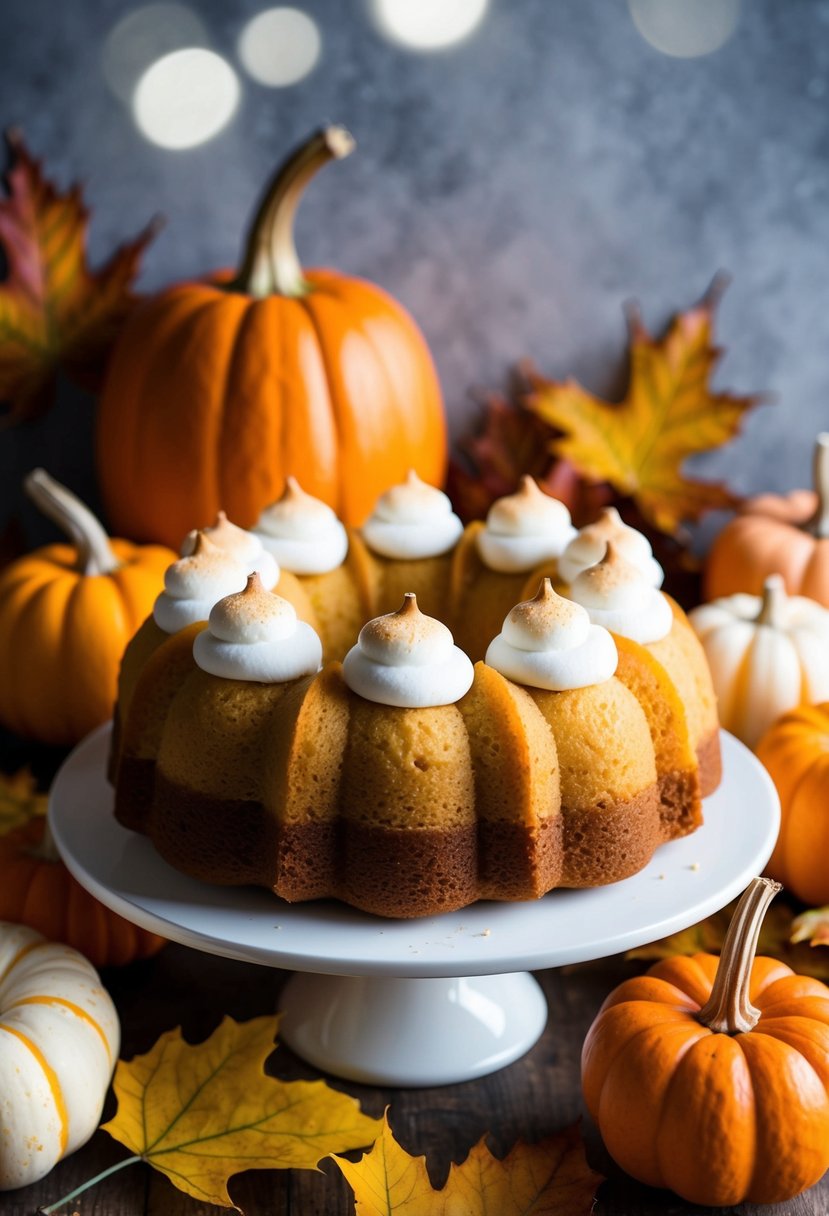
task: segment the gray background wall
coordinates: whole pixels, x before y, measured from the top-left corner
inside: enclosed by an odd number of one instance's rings
[[[261,186],[281,154],[322,121],[341,121],[355,133],[359,151],[315,182],[300,213],[298,243],[306,264],[330,264],[380,282],[412,310],[430,342],[443,384],[454,438],[466,431],[478,414],[471,390],[499,387],[514,360],[528,355],[550,376],[574,375],[595,391],[614,394],[624,385],[624,301],[635,296],[653,330],[700,297],[718,269],[733,276],[719,311],[718,336],[725,350],[716,383],[735,392],[769,392],[777,404],[756,409],[736,443],[695,463],[700,474],[726,478],[738,492],[806,484],[814,432],[829,427],[829,4],[824,0],[744,0],[735,31],[722,49],[698,58],[677,58],[659,52],[642,37],[624,0],[496,0],[471,38],[442,52],[417,53],[389,42],[377,29],[367,0],[294,0],[319,23],[323,53],[313,73],[292,88],[268,89],[244,75],[235,52],[239,31],[265,0],[185,0],[202,20],[209,42],[239,70],[244,93],[234,120],[210,143],[175,153],[149,144],[104,79],[101,51],[121,17],[142,5],[124,0],[4,0],[0,72],[0,123],[21,125],[31,148],[63,187],[80,178],[94,212],[90,249],[95,262],[161,211],[167,224],[147,255],[139,286],[146,290],[237,261],[241,233]],[[50,417],[0,435],[3,513],[20,508],[19,476],[38,462],[95,500],[91,452],[92,402],[64,389]]]

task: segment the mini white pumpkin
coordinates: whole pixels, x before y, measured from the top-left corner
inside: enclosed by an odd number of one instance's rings
[[[689,618],[705,650],[711,671],[721,725],[752,748],[779,716],[801,704],[812,704],[829,700],[829,610],[813,600],[799,596],[787,596],[781,575],[766,578],[762,597],[740,593],[714,600],[691,611]]]
[[[28,1185],[45,1176],[58,1161],[85,1143],[97,1128],[121,1041],[117,1012],[92,965],[79,952],[67,946],[52,943],[25,926],[0,922],[0,1189],[6,1190]]]

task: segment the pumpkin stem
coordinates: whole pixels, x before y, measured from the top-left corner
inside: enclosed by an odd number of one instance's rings
[[[49,518],[70,537],[77,549],[77,570],[84,575],[103,575],[111,573],[120,564],[112,550],[108,536],[102,525],[89,509],[70,491],[52,478],[40,467],[28,474],[23,483],[25,491],[42,513]]]
[[[240,271],[229,287],[261,299],[274,294],[291,297],[301,297],[311,289],[304,277],[294,241],[294,222],[297,209],[307,184],[320,168],[331,160],[346,157],[354,148],[354,139],[344,127],[329,126],[315,133],[290,155],[278,169],[266,188],[250,230]]]
[[[818,539],[829,539],[829,432],[822,432],[817,437],[813,457],[813,482],[818,498],[817,509],[806,527]]]
[[[783,616],[787,598],[784,581],[780,574],[768,575],[764,582],[760,612],[755,620],[758,625],[764,625],[777,629],[782,628],[784,623]]]
[[[756,877],[751,883],[742,896],[732,917],[721,952],[720,959],[709,1000],[696,1016],[700,1022],[714,1032],[736,1034],[751,1031],[760,1019],[760,1012],[749,1000],[751,973],[763,918],[770,902],[782,888],[781,884],[765,877]]]

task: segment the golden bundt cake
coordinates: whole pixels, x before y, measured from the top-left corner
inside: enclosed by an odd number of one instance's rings
[[[591,626],[584,611],[556,597],[547,583],[536,600],[510,614],[500,652],[520,652],[533,671],[522,687],[495,666],[470,663],[444,624],[419,612],[414,595],[406,595],[401,610],[369,621],[345,659],[318,672],[322,645],[288,602],[265,592],[252,575],[244,592],[228,596],[212,608],[207,629],[193,628],[193,661],[172,690],[159,647],[136,684],[123,732],[130,733],[134,716],[163,710],[153,777],[143,780],[152,797],[123,804],[124,790],[115,787],[118,820],[145,832],[170,864],[206,882],[265,885],[288,901],[332,897],[385,917],[425,916],[459,908],[480,899],[535,899],[558,885],[585,886],[616,880],[642,868],[661,838],[653,750],[644,715],[633,696],[611,676],[616,651],[606,630]],[[164,644],[184,650],[183,632]]]
[[[616,636],[620,657],[618,676],[637,696],[649,719],[655,744],[666,835],[682,835],[701,823],[701,798],[714,790],[722,776],[715,695],[705,657],[684,614],[674,602],[649,583],[642,571],[625,560],[611,541],[601,561],[582,570],[569,586],[569,596],[586,608],[593,622],[605,625]]]
[[[453,556],[450,607],[451,625],[458,643],[473,660],[482,658],[512,607],[534,595],[543,576],[555,576],[558,558],[575,533],[567,506],[542,491],[532,477],[524,476],[516,493],[497,500],[490,509],[485,522],[475,521],[467,526]]]

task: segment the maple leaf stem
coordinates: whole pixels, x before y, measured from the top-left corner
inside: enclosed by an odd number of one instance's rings
[[[261,298],[274,294],[297,298],[307,293],[310,287],[304,276],[294,242],[294,218],[306,186],[319,169],[331,160],[345,157],[353,150],[353,137],[343,127],[331,126],[318,131],[302,144],[278,169],[266,188],[249,233],[242,264],[237,277],[229,284],[229,289],[242,292]]]
[[[116,569],[120,563],[113,552],[105,529],[89,509],[71,492],[52,478],[42,469],[38,468],[29,473],[24,482],[24,489],[40,511],[54,522],[71,538],[77,549],[77,570],[84,575],[105,575]]]
[[[109,1176],[125,1168],[142,1160],[140,1156],[134,1155],[111,1166],[85,1182],[50,1205],[38,1208],[37,1212],[43,1216],[48,1216],[72,1200]]]

